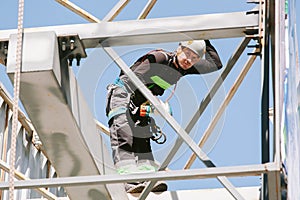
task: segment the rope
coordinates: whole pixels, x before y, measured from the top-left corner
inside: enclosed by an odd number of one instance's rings
[[[12,129],[11,144],[10,163],[9,184],[9,198],[10,200],[14,200],[14,186],[15,166],[16,146],[16,142],[18,123],[18,112],[19,108],[18,106],[19,100],[20,82],[20,78],[22,59],[22,54],[23,32],[23,26],[24,4],[24,0],[19,0],[18,17],[18,25],[17,40],[16,61],[16,65],[14,77],[14,93],[13,112]]]
[[[169,102],[169,101],[173,96],[175,92],[177,84],[178,83],[176,83],[172,91],[171,92],[170,96],[167,98],[166,103]]]

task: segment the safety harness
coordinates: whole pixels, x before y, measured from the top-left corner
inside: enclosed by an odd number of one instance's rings
[[[133,100],[134,94],[132,94],[129,102],[128,107],[117,107],[109,111],[108,110],[106,111],[107,115],[109,121],[114,117],[118,115],[126,113],[127,111],[128,110],[136,126],[145,126],[149,125],[150,127],[150,131],[152,135],[151,139],[156,142],[156,143],[161,144],[165,143],[166,139],[166,135],[161,131],[160,127],[156,125],[155,120],[151,117],[149,115],[151,112],[151,108],[150,104],[145,103],[141,105],[137,106],[135,105]],[[171,84],[162,79],[161,77],[157,76],[154,76],[150,77],[153,82],[153,84],[147,87],[149,88],[149,89],[155,85],[155,84],[165,90],[170,87],[171,87]],[[150,54],[158,51],[163,53],[163,54],[166,58],[166,60],[170,60],[168,55],[165,51],[161,49],[159,49],[151,51],[137,60],[137,62],[143,62],[148,56]],[[117,78],[114,83],[115,86],[124,89],[128,94],[128,92],[123,81],[119,78]],[[113,90],[113,88],[110,92],[108,99],[108,105],[110,105],[110,101]],[[172,91],[172,93],[170,97],[169,97],[167,101],[169,100],[171,96],[173,96],[174,91]],[[176,88],[175,86],[174,89]]]
[[[158,144],[162,144],[166,142],[166,135],[161,131],[160,127],[156,125],[154,118],[151,117],[150,122],[150,130],[152,134],[151,140],[152,140]]]
[[[109,111],[110,110],[106,110],[106,114],[108,118],[108,122],[109,121],[114,117],[121,114],[126,113],[127,109],[127,107],[120,107],[122,106],[114,108]],[[119,78],[117,78],[114,83],[114,85],[121,88],[127,92],[128,94],[128,92],[125,86],[123,81]],[[110,94],[108,96],[108,101],[107,105],[109,105],[110,105],[111,97],[113,90],[112,88],[110,91]],[[109,106],[106,108],[108,109]]]

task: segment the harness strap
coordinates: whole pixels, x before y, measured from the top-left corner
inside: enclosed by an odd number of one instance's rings
[[[118,77],[115,81],[114,84],[117,85],[123,89],[127,92],[128,92],[123,81]]]
[[[162,50],[156,50],[158,51],[164,54],[164,55],[167,61],[169,58],[169,57],[165,51],[161,49]]]
[[[110,110],[107,115],[108,119],[108,121],[114,117],[121,114],[125,113],[127,109],[127,107],[121,106],[119,107],[117,107]],[[119,78],[117,78],[114,83],[114,84],[123,89],[127,92],[128,92],[123,81]],[[109,98],[109,103],[110,101],[111,95]]]
[[[114,117],[121,114],[126,113],[127,108],[125,107],[117,107],[113,109],[109,112],[107,118],[108,116],[108,121]]]

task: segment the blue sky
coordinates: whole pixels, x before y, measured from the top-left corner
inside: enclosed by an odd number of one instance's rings
[[[244,81],[229,105],[220,123],[213,134],[214,138],[203,148],[217,166],[228,166],[254,164],[260,163],[260,116],[261,70],[259,57],[250,70]],[[101,49],[88,49],[88,58],[83,60],[80,67],[74,66],[74,70],[92,111],[100,122],[106,125],[106,118],[104,112],[105,89],[107,84],[111,83],[117,76],[119,72],[118,68]],[[187,0],[183,1],[158,1],[147,18],[152,18],[232,12],[249,10],[253,8],[255,4],[248,4],[244,1],[202,1]],[[180,81],[176,89],[176,93],[170,102],[176,119],[184,128],[197,107],[208,91],[208,88],[223,70],[211,74],[187,77]],[[24,28],[45,26],[88,23],[87,21],[70,11],[53,0],[25,0]],[[237,76],[240,72],[248,56],[243,55],[232,71],[228,78],[224,83],[213,104],[204,113],[193,132],[197,143],[225,95],[230,89]],[[153,48],[163,48],[172,52],[176,47],[178,43],[167,43],[165,44],[145,45],[115,48],[125,61],[129,65],[142,54]],[[0,30],[17,28],[18,1],[12,0],[2,3],[3,8],[0,14]],[[118,1],[112,0],[103,2],[90,0],[86,1],[73,0],[73,2],[101,20]],[[215,39],[211,41],[218,51],[224,66],[243,38],[231,38],[229,39]],[[175,140],[176,134],[163,120],[157,117],[159,123],[168,136],[168,142],[163,145],[153,145],[153,150],[157,160],[161,162],[168,149]],[[217,179],[193,181],[193,184],[188,184],[184,181],[169,182],[170,190],[215,187],[221,187]],[[147,0],[132,0],[115,20],[133,20],[137,18]],[[192,152],[186,148],[182,148],[174,161],[170,164],[170,169],[181,169]],[[251,186],[260,184],[258,176],[248,178],[232,178],[232,183],[237,186]],[[5,74],[5,67],[0,65],[0,81],[12,92],[11,86]],[[199,161],[195,161],[193,168],[200,168],[205,166]],[[161,98],[166,99],[170,91]],[[300,6],[298,0],[297,9]],[[297,20],[300,15],[298,11]],[[191,91],[186,94],[186,90]],[[247,52],[252,51],[248,48]]]

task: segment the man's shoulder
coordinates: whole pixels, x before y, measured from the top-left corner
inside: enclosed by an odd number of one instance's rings
[[[169,60],[172,55],[173,57],[173,53],[165,50],[163,49],[157,49],[153,50],[147,53],[150,54],[151,54],[155,56],[156,58],[156,60]]]

